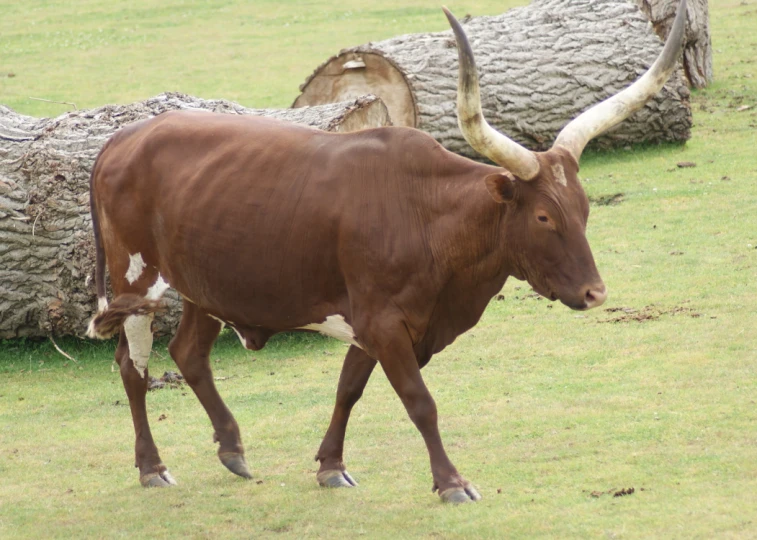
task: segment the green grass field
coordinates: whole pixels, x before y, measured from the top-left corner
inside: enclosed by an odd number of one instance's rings
[[[210,423],[190,389],[158,390],[147,395],[153,431],[163,459],[181,485],[167,490],[143,490],[133,465],[133,431],[126,396],[112,361],[114,345],[67,339],[59,342],[79,363],[64,359],[49,342],[13,341],[0,343],[0,538],[143,537],[240,538],[261,537],[480,538],[757,538],[757,63],[757,1],[719,0],[710,3],[716,82],[693,96],[694,130],[686,146],[659,146],[584,155],[581,173],[587,192],[595,201],[615,197],[617,205],[593,204],[588,236],[611,297],[602,308],[581,314],[533,296],[525,283],[510,280],[478,325],[432,361],[423,374],[439,406],[440,424],[450,458],[485,497],[481,502],[457,507],[442,505],[432,493],[426,448],[379,368],[350,420],[345,456],[349,470],[362,485],[352,490],[318,489],[313,457],[328,424],[345,345],[316,335],[279,335],[261,352],[244,351],[233,334],[223,334],[212,356],[219,389],[240,425],[255,480],[247,482],[228,473],[216,459]],[[196,1],[109,3],[101,0],[0,2],[0,102],[29,115],[58,115],[69,107],[27,99],[33,97],[73,102],[80,108],[137,100],[169,90],[234,100],[253,107],[288,106],[312,69],[340,48],[401,33],[444,29],[446,22],[437,5],[416,0],[350,1],[337,7],[321,0],[207,3]],[[490,14],[524,2],[477,0],[448,4],[455,13]],[[153,376],[174,368],[161,341],[150,364]],[[635,488],[632,495],[613,497],[622,488]],[[677,168],[681,161],[696,162],[696,168]]]
[[[16,111],[35,116],[56,116],[72,107],[33,100],[29,97],[75,103],[78,108],[90,108],[109,103],[127,103],[173,90],[208,98],[224,98],[253,107],[289,107],[299,93],[298,87],[317,66],[342,48],[405,33],[445,30],[449,28],[438,3],[415,0],[350,0],[338,6],[323,0],[285,0],[227,1],[171,0],[159,3],[140,0],[128,3],[99,0],[0,2],[0,101]],[[456,14],[495,14],[514,6],[527,4],[526,0],[477,0],[467,3],[454,1],[447,4]]]

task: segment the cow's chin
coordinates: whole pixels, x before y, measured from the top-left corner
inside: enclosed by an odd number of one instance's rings
[[[529,282],[533,290],[538,294],[552,302],[559,300],[563,301],[564,304],[566,302],[560,298],[558,294],[553,291],[550,287],[546,286],[536,285]]]
[[[586,297],[582,295],[552,293],[551,300],[558,300],[570,309],[578,311],[584,311],[590,308],[586,300]]]

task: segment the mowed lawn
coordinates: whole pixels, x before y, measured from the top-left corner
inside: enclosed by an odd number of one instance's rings
[[[127,399],[112,361],[114,344],[65,339],[58,341],[79,363],[64,359],[49,342],[9,341],[0,343],[0,538],[142,537],[241,538],[257,537],[496,538],[756,538],[757,532],[757,54],[757,2],[722,0],[710,3],[716,82],[691,96],[695,127],[687,145],[634,148],[583,156],[581,175],[593,202],[588,236],[610,295],[605,306],[581,314],[535,296],[526,283],[510,280],[476,327],[434,358],[423,374],[438,404],[442,432],[450,458],[483,495],[482,502],[456,507],[442,505],[434,494],[424,444],[379,368],[349,422],[345,458],[359,488],[329,491],[317,487],[313,457],[328,424],[345,345],[317,335],[279,335],[262,352],[243,351],[232,332],[223,334],[212,356],[217,386],[240,424],[254,481],[234,477],[217,460],[209,420],[188,388],[151,391],[148,402],[154,437],[179,487],[163,490],[141,489],[133,462],[133,432]],[[340,48],[401,33],[446,29],[439,6],[418,0],[332,4],[320,0],[304,1],[123,3],[0,0],[0,103],[29,115],[58,115],[70,107],[31,100],[29,96],[76,103],[80,108],[137,100],[169,90],[238,101],[251,107],[289,106],[306,75]],[[492,14],[522,2],[449,2],[456,14]],[[153,376],[175,368],[161,340],[150,365]]]

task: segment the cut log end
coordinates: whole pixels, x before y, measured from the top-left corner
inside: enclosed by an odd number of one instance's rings
[[[361,52],[347,51],[331,58],[316,69],[300,88],[302,92],[293,103],[294,108],[353,100],[365,94],[377,94],[385,104],[394,125],[416,127],[418,122],[415,100],[403,73],[389,58],[379,52]]]
[[[333,127],[329,127],[327,131],[346,133],[356,131],[363,129],[374,128],[393,125],[391,116],[385,103],[378,97],[372,95],[362,97],[355,100],[355,104],[345,113],[343,117],[334,122]]]

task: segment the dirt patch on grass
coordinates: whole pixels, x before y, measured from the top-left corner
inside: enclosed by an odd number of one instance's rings
[[[640,309],[625,307],[614,307],[605,309],[605,312],[613,314],[613,315],[597,322],[604,323],[613,323],[646,322],[655,320],[665,315],[669,315],[676,316],[683,315],[695,318],[701,317],[701,314],[689,307],[683,306],[665,307],[650,305]]]
[[[622,488],[620,489],[614,488],[607,491],[591,491],[590,496],[594,498],[598,498],[604,495],[610,495],[615,498],[616,497],[621,497],[631,495],[636,491],[634,487],[628,488]],[[641,488],[642,492],[645,488]]]
[[[173,389],[181,388],[184,382],[184,379],[182,375],[172,371],[164,372],[163,377],[157,378],[150,376],[148,383],[148,390],[152,391],[153,390],[168,388]]]
[[[599,196],[590,196],[588,197],[590,204],[598,206],[612,206],[620,204],[624,199],[624,193],[614,193],[616,194],[611,194]]]

